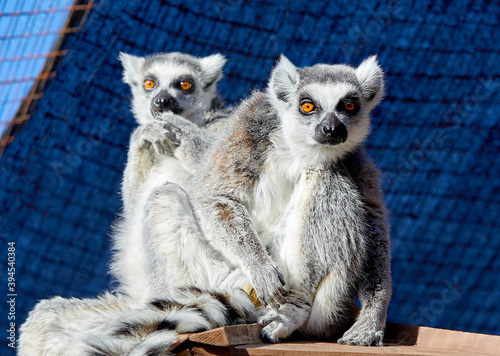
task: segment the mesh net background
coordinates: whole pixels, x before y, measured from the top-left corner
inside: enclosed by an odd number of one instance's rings
[[[70,38],[67,55],[28,123],[7,147],[0,161],[0,262],[7,269],[7,242],[16,241],[17,323],[18,327],[37,300],[55,295],[89,298],[112,286],[108,271],[111,225],[121,206],[119,191],[130,135],[136,124],[129,109],[130,91],[121,81],[121,66],[117,58],[120,50],[141,56],[155,52],[181,51],[200,56],[221,52],[229,59],[219,90],[229,105],[236,102],[255,88],[262,88],[280,52],[300,67],[322,62],[358,64],[370,54],[378,54],[387,75],[387,99],[373,112],[372,131],[366,147],[383,172],[383,186],[391,213],[394,291],[388,321],[495,334],[500,334],[500,219],[500,132],[499,119],[500,33],[499,29],[500,5],[486,1],[394,1],[383,3],[356,0],[331,2],[297,1],[256,1],[230,0],[185,2],[179,1],[97,1],[82,31]],[[2,272],[0,290],[6,296],[7,274]],[[7,314],[6,303],[1,303],[2,319]]]
[[[93,0],[50,0],[44,1],[38,0],[12,1],[0,0],[0,152],[0,158],[4,150],[4,147],[13,140],[14,136],[30,117],[36,106],[38,99],[42,97],[45,85],[55,76],[58,65],[65,55],[64,45],[69,35],[80,30],[93,4]]]

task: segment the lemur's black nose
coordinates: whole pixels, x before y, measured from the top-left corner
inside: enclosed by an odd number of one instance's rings
[[[347,128],[344,123],[340,122],[334,127],[334,128],[331,132],[330,137],[335,141],[339,143],[344,143],[347,139],[348,133]]]
[[[332,126],[328,125],[324,125],[326,126],[323,126],[322,130],[324,134],[328,136],[332,136],[334,130]]]
[[[326,118],[316,127],[315,132],[315,138],[319,143],[324,144],[334,145],[345,142],[347,139],[348,133],[346,125],[337,118],[331,116]]]
[[[182,113],[183,109],[179,103],[176,98],[169,94],[167,90],[161,90],[151,101],[151,112],[154,117],[156,117],[166,111],[173,112],[171,113],[178,114]]]
[[[155,98],[154,96],[152,103],[153,109],[163,111],[168,109],[172,107],[174,103],[175,99],[170,95],[168,93],[164,93],[160,92]]]

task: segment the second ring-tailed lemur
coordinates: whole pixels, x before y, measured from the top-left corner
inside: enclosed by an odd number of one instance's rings
[[[260,301],[267,306],[267,313],[259,318],[263,337],[274,342],[287,338],[296,331],[308,336],[325,338],[331,337],[350,327],[337,342],[356,345],[381,345],[391,288],[389,227],[377,169],[365,153],[362,143],[369,132],[370,112],[383,97],[383,72],[373,56],[356,68],[343,65],[320,65],[299,69],[283,57],[274,69],[266,92],[256,92],[236,109],[216,146],[212,147],[196,175],[188,197],[181,187],[171,184],[158,187],[149,199],[145,221],[145,241],[151,249],[146,260],[157,293],[168,290],[168,282],[163,287],[159,276],[169,275],[170,261],[190,261],[183,273],[196,275],[212,260],[234,266],[248,277],[240,277],[235,285],[249,280]],[[168,323],[169,318],[151,303],[145,318],[137,317],[127,328],[153,331],[159,323]],[[349,326],[348,312],[357,294],[361,303],[361,309],[353,325]],[[162,246],[185,246],[182,241],[196,244],[207,243],[209,249],[162,250]],[[154,346],[158,349],[169,350],[169,340],[158,337]],[[111,350],[101,338],[93,344],[97,350]],[[171,226],[167,232],[158,226]],[[140,345],[143,336],[134,338]]]
[[[122,188],[122,195],[124,206],[122,217],[118,222],[113,236],[115,249],[111,271],[119,284],[119,294],[106,293],[97,299],[73,299],[55,298],[40,302],[31,313],[27,321],[21,328],[19,355],[50,354],[80,354],[87,344],[83,342],[88,334],[107,327],[108,323],[125,313],[131,313],[141,305],[141,300],[148,297],[144,282],[145,277],[142,236],[142,215],[147,197],[155,187],[171,181],[186,187],[197,162],[214,138],[214,134],[223,126],[229,113],[217,91],[217,82],[222,78],[222,68],[226,61],[222,55],[217,54],[202,58],[180,53],[169,53],[140,57],[119,53],[123,68],[123,80],[130,86],[132,93],[132,112],[140,125],[132,134]],[[176,123],[176,128],[180,128],[192,138],[189,146],[177,143],[173,153],[171,147],[175,130],[165,131],[171,121]],[[172,287],[189,285],[190,280],[185,280],[176,285],[172,282]]]
[[[121,53],[120,58],[123,65],[123,80],[130,86],[132,93],[132,111],[140,126],[132,133],[122,188],[122,195],[124,204],[122,218],[117,222],[113,236],[114,253],[110,270],[120,285],[119,289],[137,301],[148,296],[144,282],[142,242],[142,217],[145,204],[149,195],[154,188],[166,182],[172,182],[186,188],[198,161],[213,139],[213,134],[223,125],[228,114],[217,91],[217,84],[222,76],[222,68],[227,61],[220,53],[202,58],[180,53],[157,54],[145,57],[138,57]],[[173,121],[185,132],[196,138],[191,145],[181,145],[173,151],[171,131],[164,128]]]

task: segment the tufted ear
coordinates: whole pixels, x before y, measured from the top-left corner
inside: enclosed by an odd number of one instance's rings
[[[269,85],[270,89],[275,95],[279,100],[283,101],[288,102],[291,94],[295,92],[299,81],[299,74],[297,68],[282,54],[279,59],[278,62],[271,72],[270,84]]]
[[[377,56],[371,56],[366,59],[357,67],[356,72],[356,76],[362,87],[363,95],[368,102],[371,102],[372,106],[377,105],[383,97],[384,93],[384,73],[378,62]]]
[[[118,57],[122,64],[123,68],[123,81],[131,86],[136,86],[142,81],[142,77],[141,70],[145,62],[145,58],[132,55],[122,52],[121,51]]]
[[[225,64],[227,60],[223,55],[219,54],[215,54],[200,59],[200,65],[203,73],[202,74],[203,89],[207,88],[213,84],[218,82],[222,77],[222,69]]]

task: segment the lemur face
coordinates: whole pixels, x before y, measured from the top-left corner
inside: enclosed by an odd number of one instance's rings
[[[119,57],[124,67],[124,82],[128,83],[132,90],[132,110],[139,124],[143,124],[155,118],[160,117],[163,112],[170,112],[180,115],[197,123],[201,123],[200,115],[209,109],[213,101],[217,96],[216,84],[222,76],[222,68],[226,61],[222,55],[218,54],[203,58],[199,58],[180,53],[157,54],[145,57],[138,57],[122,53]]]
[[[357,69],[346,65],[328,65],[322,64],[304,68],[297,68],[283,56],[273,71],[269,90],[274,93],[275,103],[281,113],[282,128],[287,140],[292,146],[309,147],[315,150],[324,150],[336,155],[349,152],[362,142],[369,132],[370,121],[369,114],[371,110],[381,99],[383,92],[383,73],[375,57],[371,57],[364,61]]]

